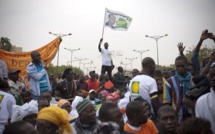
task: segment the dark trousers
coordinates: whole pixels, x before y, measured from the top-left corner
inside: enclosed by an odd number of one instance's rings
[[[111,78],[112,74],[112,66],[108,66],[102,65],[101,74],[105,74],[107,72],[110,80],[112,80],[112,76]]]

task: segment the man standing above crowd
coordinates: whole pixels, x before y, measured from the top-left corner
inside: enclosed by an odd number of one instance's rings
[[[36,100],[41,96],[41,92],[49,90],[51,90],[51,88],[48,74],[45,68],[45,67],[41,61],[41,56],[39,52],[35,51],[34,50],[31,54],[32,62],[27,66],[27,70],[26,71],[29,78],[30,83],[31,87],[31,98],[35,100]]]
[[[102,59],[102,65],[101,74],[103,74],[103,75],[107,72],[109,76],[110,80],[112,75],[112,70],[114,66],[113,63],[111,55],[111,51],[109,49],[108,51],[108,46],[109,46],[107,42],[104,43],[104,48],[106,49],[102,49],[101,46],[101,44],[103,40],[101,37],[98,47],[100,53],[101,51]]]

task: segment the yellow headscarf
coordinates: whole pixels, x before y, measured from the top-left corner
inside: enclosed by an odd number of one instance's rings
[[[65,103],[69,103],[69,105],[71,105],[69,101],[64,99],[60,99],[57,104],[57,106],[61,108]]]
[[[65,132],[71,133],[71,129],[70,124],[68,120],[68,112],[66,110],[53,106],[49,106],[51,107],[43,108],[43,109],[39,111],[37,118],[37,120],[40,119],[42,119],[50,122],[58,126],[59,127],[59,131],[62,132],[67,131]]]

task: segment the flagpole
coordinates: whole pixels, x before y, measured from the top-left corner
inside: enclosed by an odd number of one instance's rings
[[[106,9],[105,7],[105,12],[103,25],[102,36],[103,39],[104,31],[104,27],[106,15]]]

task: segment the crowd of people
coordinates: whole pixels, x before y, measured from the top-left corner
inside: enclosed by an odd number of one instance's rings
[[[179,56],[175,58],[175,69],[167,70],[162,70],[156,69],[155,61],[150,57],[145,57],[142,61],[142,70],[132,69],[131,76],[126,77],[121,66],[117,67],[118,72],[112,75],[112,71],[115,66],[111,55],[111,51],[108,49],[109,43],[104,43],[104,50],[101,46],[103,39],[99,42],[98,49],[102,56],[102,61],[101,74],[99,75],[93,70],[89,71],[89,75],[84,76],[76,75],[72,68],[66,68],[61,76],[59,73],[57,76],[47,73],[47,69],[43,64],[39,52],[35,51],[31,53],[32,62],[27,66],[25,79],[21,81],[19,76],[20,70],[13,69],[7,70],[7,66],[3,60],[0,61],[0,134],[97,134],[215,134],[215,50],[201,63],[199,61],[199,52],[204,40],[211,39],[215,42],[215,36],[207,30],[203,30],[198,43],[192,54],[192,58],[188,59],[183,55],[184,48],[183,43],[178,43]]]

